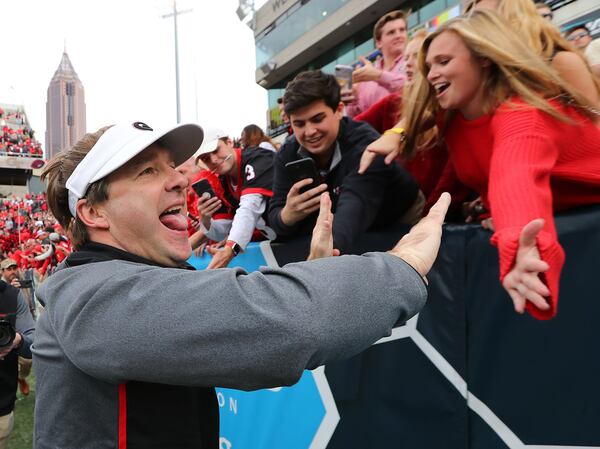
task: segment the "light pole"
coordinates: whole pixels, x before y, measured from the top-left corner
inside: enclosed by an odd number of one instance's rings
[[[175,68],[176,90],[176,107],[177,123],[181,123],[180,100],[179,71],[178,44],[177,16],[180,14],[187,13],[192,11],[192,9],[189,9],[181,11],[177,11],[176,0],[173,0],[173,12],[169,14],[163,15],[162,18],[166,18],[173,17],[174,21],[174,32],[175,54]]]

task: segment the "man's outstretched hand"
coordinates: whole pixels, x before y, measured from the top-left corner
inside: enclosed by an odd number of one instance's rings
[[[310,253],[307,260],[311,260],[334,256],[339,256],[339,250],[333,248],[333,241],[332,228],[334,216],[331,210],[331,200],[328,192],[320,194],[320,205],[319,214],[313,231],[310,248]]]
[[[427,216],[421,219],[396,245],[389,253],[402,259],[413,267],[423,278],[427,275],[434,263],[438,253],[441,241],[442,227],[448,209],[450,204],[451,198],[449,193],[443,193],[435,204],[430,210]]]

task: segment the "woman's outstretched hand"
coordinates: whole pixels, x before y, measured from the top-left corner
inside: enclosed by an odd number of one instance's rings
[[[538,218],[528,223],[521,231],[515,264],[511,271],[504,277],[503,285],[513,300],[515,311],[520,314],[524,313],[527,301],[530,301],[536,307],[541,310],[549,310],[550,306],[545,298],[549,296],[550,292],[548,288],[542,281],[538,275],[545,272],[549,269],[549,265],[541,259],[540,255],[536,242],[536,237],[543,228],[544,224],[544,219]]]

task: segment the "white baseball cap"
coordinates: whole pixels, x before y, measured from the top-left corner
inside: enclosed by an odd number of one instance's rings
[[[108,175],[122,166],[138,154],[160,139],[162,144],[172,152],[173,160],[177,166],[192,157],[203,141],[204,133],[201,127],[195,124],[179,124],[165,129],[155,130],[143,122],[130,123],[114,125],[105,131],[92,148],[77,166],[66,182],[66,187],[68,191],[68,201],[71,214],[76,217],[76,202],[85,195],[90,184]]]
[[[222,138],[228,137],[227,133],[220,129],[215,127],[205,127],[205,138],[202,144],[199,148],[194,155],[195,158],[203,154],[210,153],[217,149],[219,139]]]

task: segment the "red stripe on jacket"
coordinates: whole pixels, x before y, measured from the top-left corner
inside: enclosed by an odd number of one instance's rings
[[[126,384],[119,384],[119,406],[118,429],[118,449],[127,449],[127,401]]]

